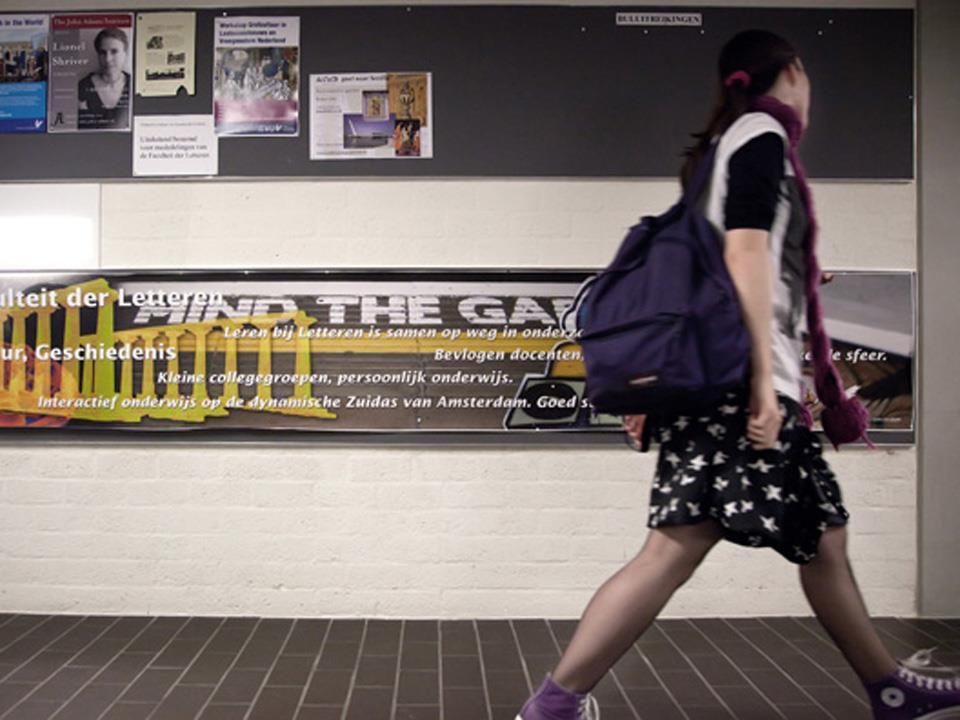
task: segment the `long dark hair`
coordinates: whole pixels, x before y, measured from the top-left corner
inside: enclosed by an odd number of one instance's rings
[[[718,98],[705,129],[701,132],[691,134],[697,141],[685,150],[686,160],[681,170],[681,182],[685,188],[699,161],[709,147],[712,138],[722,133],[748,110],[752,98],[765,94],[772,88],[783,69],[797,60],[798,54],[794,47],[785,39],[771,32],[762,30],[747,30],[737,34],[724,45],[718,58]]]

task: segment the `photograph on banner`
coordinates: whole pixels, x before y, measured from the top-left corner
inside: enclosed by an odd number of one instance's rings
[[[48,40],[49,18],[45,15],[0,15],[0,133],[46,132],[48,69]]]
[[[51,19],[48,132],[103,131],[131,131],[134,16],[128,13],[53,15]]]
[[[214,80],[214,116],[217,135],[225,136],[298,136],[299,130],[299,17],[215,17]]]
[[[0,318],[3,334],[0,380],[0,425],[110,429],[497,432],[620,432],[620,418],[594,413],[586,397],[585,371],[579,346],[561,328],[560,319],[587,273],[580,271],[334,271],[330,272],[214,271],[117,273],[84,276],[0,274]],[[913,422],[914,293],[911,273],[838,273],[824,302],[827,328],[836,333],[835,356],[846,387],[861,397],[871,414],[871,434],[875,442],[911,442]]]
[[[310,160],[355,159],[432,158],[432,73],[364,73],[310,75]]]
[[[137,59],[136,94],[147,97],[174,97],[182,87],[187,95],[195,95],[195,36],[196,12],[165,12],[161,13],[141,13],[137,15]]]

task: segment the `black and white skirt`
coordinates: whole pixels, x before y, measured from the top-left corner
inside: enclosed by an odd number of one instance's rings
[[[653,436],[661,444],[651,496],[648,525],[652,528],[694,524],[713,518],[720,524],[725,538],[741,545],[772,548],[792,562],[804,565],[815,557],[820,537],[826,528],[846,525],[848,517],[835,476],[823,458],[817,435],[800,422],[801,408],[793,399],[778,395],[783,422],[775,449],[755,450],[745,435],[750,406],[746,394],[731,393],[721,402],[694,415],[659,417]]]

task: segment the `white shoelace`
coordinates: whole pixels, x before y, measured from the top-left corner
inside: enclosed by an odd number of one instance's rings
[[[901,661],[900,675],[907,681],[923,689],[942,691],[960,691],[960,668],[932,666],[932,656],[936,647],[918,651],[908,658]]]
[[[578,720],[600,720],[600,711],[598,702],[593,695],[588,694],[580,700],[580,705],[578,711]]]

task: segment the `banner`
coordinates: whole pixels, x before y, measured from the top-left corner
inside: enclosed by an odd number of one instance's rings
[[[616,431],[621,419],[594,413],[585,398],[584,370],[579,346],[560,330],[559,319],[586,273],[581,271],[534,272],[484,271],[394,271],[271,272],[214,271],[113,273],[85,276],[18,274],[0,275],[0,319],[4,333],[0,354],[0,425],[11,427],[428,432]],[[911,431],[913,426],[913,276],[908,273],[841,273],[823,290],[828,330],[835,334],[835,356],[846,384],[867,402],[875,430]]]

